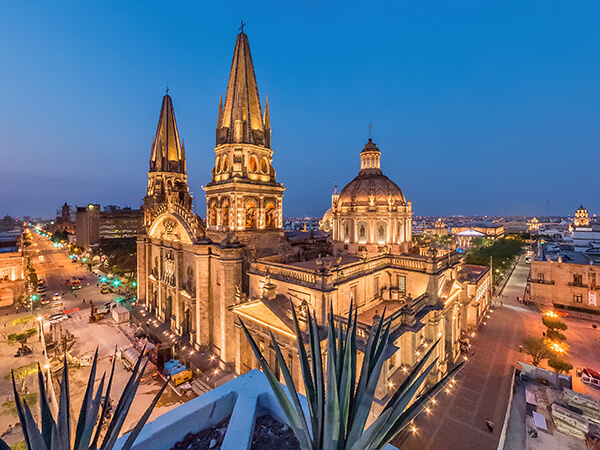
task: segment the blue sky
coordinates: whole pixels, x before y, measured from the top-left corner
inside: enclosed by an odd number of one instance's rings
[[[598,170],[600,163],[600,4],[596,1],[475,1],[381,2],[261,1],[247,2],[148,1],[56,2],[3,2],[0,18],[0,214],[51,216],[63,202],[81,205],[91,202],[138,207],[145,192],[150,148],[166,83],[173,99],[181,137],[185,140],[190,185],[200,214],[204,215],[205,199],[201,187],[210,180],[219,94],[225,92],[236,35],[243,14],[252,50],[261,99],[269,95],[277,177],[286,187],[283,215],[320,215],[328,208],[335,181],[342,188],[359,170],[359,153],[368,138],[367,124],[373,122],[373,138],[382,152],[382,169],[412,200],[416,215],[472,214],[517,215],[571,214],[581,204],[600,214]]]

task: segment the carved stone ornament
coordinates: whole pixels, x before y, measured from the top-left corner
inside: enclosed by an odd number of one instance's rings
[[[175,272],[175,263],[174,259],[166,258],[165,257],[165,261],[164,265],[165,269],[165,274],[168,276],[173,276]]]
[[[164,221],[164,228],[167,235],[171,235],[177,229],[177,225],[176,221],[171,219],[168,219]]]

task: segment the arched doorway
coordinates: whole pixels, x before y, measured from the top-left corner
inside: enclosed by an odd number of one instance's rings
[[[183,320],[181,325],[182,329],[182,336],[185,336],[189,334],[192,328],[191,317],[192,317],[190,308],[186,306],[183,316]]]
[[[172,296],[169,295],[166,300],[165,309],[165,322],[169,321],[172,315]]]

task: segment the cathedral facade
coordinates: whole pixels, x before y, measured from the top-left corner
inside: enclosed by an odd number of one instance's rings
[[[320,325],[325,325],[331,306],[335,315],[344,320],[352,303],[357,310],[359,340],[363,346],[372,326],[382,319],[392,323],[392,337],[377,396],[383,399],[427,348],[439,339],[437,367],[432,377],[439,377],[460,357],[460,341],[478,325],[490,304],[490,276],[488,268],[463,265],[457,252],[414,246],[412,236],[412,205],[399,186],[382,173],[380,150],[370,138],[360,153],[360,170],[356,178],[331,197],[331,208],[324,219],[330,232],[329,246],[321,246],[308,232],[301,250],[282,229],[284,186],[276,180],[268,98],[262,110],[247,34],[242,31],[237,37],[225,100],[218,103],[215,153],[211,179],[205,186],[207,213],[206,222],[192,212],[192,199],[187,183],[185,149],[179,137],[172,100],[168,93],[163,99],[156,135],[152,144],[145,209],[145,235],[138,238],[138,298],[160,320],[168,323],[175,334],[187,334],[196,348],[214,352],[222,367],[241,374],[259,366],[239,325],[245,323],[274,367],[277,361],[269,339],[271,331],[279,340],[297,385],[302,385],[291,316],[294,307],[301,318],[313,310]]]

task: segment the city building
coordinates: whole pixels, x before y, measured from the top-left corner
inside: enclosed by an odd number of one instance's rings
[[[160,320],[169,324],[175,334],[188,335],[195,348],[215,352],[221,367],[241,375],[258,366],[239,323],[243,321],[273,365],[276,359],[269,342],[272,331],[278,339],[296,382],[301,385],[291,309],[297,311],[303,325],[309,310],[323,326],[330,310],[344,321],[352,304],[359,317],[359,348],[363,348],[371,327],[378,324],[385,312],[385,322],[391,324],[392,338],[377,394],[381,400],[389,393],[390,386],[400,382],[405,368],[412,365],[426,349],[439,339],[437,366],[431,377],[439,378],[460,355],[460,337],[477,326],[490,304],[490,269],[463,265],[457,252],[412,245],[412,205],[397,185],[382,173],[379,149],[370,138],[360,154],[360,172],[341,192],[333,191],[328,219],[331,236],[319,231],[287,232],[283,231],[283,185],[276,180],[268,103],[262,111],[247,34],[242,31],[237,36],[225,100],[218,105],[215,158],[210,181],[205,187],[207,206],[206,224],[192,212],[192,198],[188,188],[185,153],[179,137],[172,100],[168,94],[163,97],[157,129],[151,151],[147,193],[144,199],[145,235],[138,237],[138,298]]]
[[[441,218],[435,222],[433,227],[428,227],[423,229],[423,235],[428,236],[448,236],[448,227]]]
[[[90,204],[84,207],[77,207],[76,220],[76,244],[82,247],[88,248],[93,245],[97,245],[102,239],[112,239],[134,237],[143,232],[144,212],[140,209],[132,209],[128,207],[122,208],[112,205],[106,206],[102,212],[99,204]]]
[[[76,225],[76,219],[71,212],[71,207],[65,202],[62,206],[60,210],[57,211],[56,217],[54,221],[50,227],[50,232],[53,233],[57,231],[65,231],[70,234],[74,234]]]
[[[600,256],[600,224],[592,223],[592,222],[587,209],[581,206],[576,211],[572,226],[569,227],[570,237],[567,241],[571,241],[576,251],[586,252],[595,254],[596,256]]]
[[[526,292],[526,300],[538,304],[544,308],[555,308],[596,314],[600,314],[599,300],[597,296],[597,288],[600,277],[600,256],[592,257],[584,253],[569,251],[563,251],[558,255],[546,255],[546,259],[537,258],[531,262],[531,267]]]

